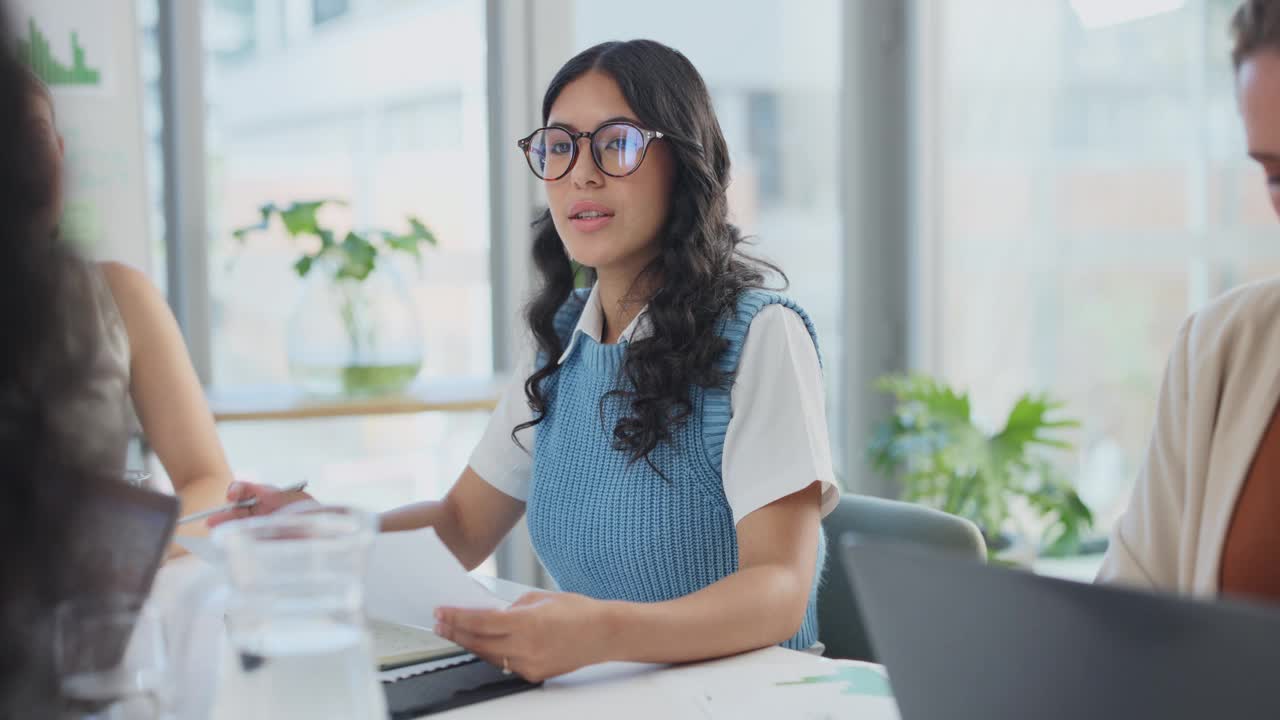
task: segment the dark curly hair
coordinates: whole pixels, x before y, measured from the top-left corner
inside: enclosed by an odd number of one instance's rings
[[[44,716],[51,693],[52,673],[49,611],[68,590],[65,566],[73,532],[80,522],[78,499],[84,497],[90,482],[118,481],[126,440],[123,428],[87,426],[82,404],[91,393],[100,342],[86,310],[93,302],[85,265],[68,244],[52,236],[47,211],[56,188],[47,140],[31,122],[32,76],[15,60],[5,3],[0,2],[0,159],[0,276],[0,416],[0,564],[0,647],[0,717]]]
[[[558,71],[543,97],[542,120],[545,125],[555,101],[566,86],[591,71],[600,71],[614,79],[640,123],[692,141],[670,141],[676,165],[669,214],[660,233],[661,253],[642,273],[655,281],[658,291],[650,297],[646,317],[654,332],[629,344],[621,373],[627,382],[601,399],[623,398],[630,411],[613,428],[614,447],[657,469],[648,457],[691,414],[691,387],[727,387],[732,378],[716,366],[727,342],[716,333],[717,322],[734,308],[744,290],[765,286],[766,276],[774,272],[785,288],[786,278],[775,266],[743,254],[744,236],[729,220],[726,190],[730,180],[730,154],[702,77],[682,53],[652,40],[601,43],[575,56]],[[572,296],[578,269],[569,258],[548,209],[534,223],[533,259],[543,281],[527,309],[527,319],[543,362],[527,380],[524,389],[535,419],[516,428],[512,434],[538,424],[545,416],[548,402],[543,382],[557,372],[563,341],[554,328],[555,316]],[[594,280],[594,271],[587,268],[587,280]]]

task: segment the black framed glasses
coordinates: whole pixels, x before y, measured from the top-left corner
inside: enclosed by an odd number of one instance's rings
[[[573,168],[578,158],[579,141],[584,138],[590,140],[591,154],[597,167],[606,175],[617,178],[625,177],[637,171],[644,159],[652,141],[666,139],[688,144],[701,151],[702,145],[666,133],[641,128],[630,122],[616,121],[603,124],[591,132],[572,132],[564,128],[554,126],[540,128],[517,142],[535,176],[545,181],[556,181],[566,176]]]

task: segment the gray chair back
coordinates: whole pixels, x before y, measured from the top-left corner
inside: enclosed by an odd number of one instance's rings
[[[841,541],[847,534],[856,542],[907,544],[949,552],[965,558],[986,560],[986,544],[978,528],[969,520],[916,504],[861,495],[844,494],[836,508],[823,521],[828,547],[824,579],[818,595],[819,637],[826,647],[824,654],[828,657],[875,661],[875,655],[870,643],[853,590],[853,583],[840,556]]]

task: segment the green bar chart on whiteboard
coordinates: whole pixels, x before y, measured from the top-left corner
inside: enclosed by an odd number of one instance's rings
[[[19,55],[45,83],[51,86],[98,86],[101,81],[101,70],[91,65],[77,31],[71,31],[69,38],[69,57],[60,59],[52,48],[48,37],[41,29],[34,18],[28,21],[27,36],[19,39],[18,49]]]
[[[96,260],[116,260],[149,272],[152,265],[151,221],[159,203],[152,200],[146,169],[146,143],[153,138],[143,122],[143,110],[152,99],[144,94],[145,81],[140,62],[143,48],[156,21],[153,16],[140,23],[138,8],[159,8],[159,3],[133,0],[0,0],[13,22],[6,43],[48,88],[57,130],[63,141],[64,154],[61,173],[62,213],[58,224],[61,235],[79,245],[86,256]],[[187,5],[190,0],[176,0],[176,4]]]

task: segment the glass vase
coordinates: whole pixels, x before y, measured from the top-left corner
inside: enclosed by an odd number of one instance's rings
[[[417,376],[423,363],[423,345],[419,315],[406,286],[398,272],[389,264],[379,263],[365,279],[337,278],[333,264],[319,263],[307,276],[304,291],[288,322],[287,352],[291,378],[309,394],[361,396],[391,394],[404,390]]]

